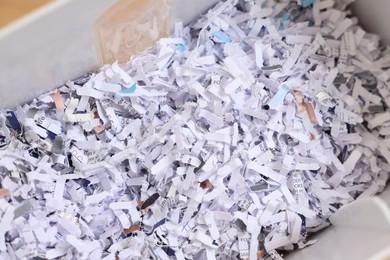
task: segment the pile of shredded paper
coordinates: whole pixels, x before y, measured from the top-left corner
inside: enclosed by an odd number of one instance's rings
[[[172,37],[160,40],[154,48],[136,56],[126,65],[115,64],[102,68],[100,72],[69,83],[26,104],[0,114],[0,259],[7,259],[211,259],[282,259],[280,253],[305,247],[316,242],[307,240],[307,235],[329,225],[328,218],[342,206],[360,198],[369,197],[384,189],[390,169],[390,131],[389,50],[381,44],[378,37],[362,30],[346,8],[347,0],[278,0],[221,1],[198,21],[187,27],[177,24]]]

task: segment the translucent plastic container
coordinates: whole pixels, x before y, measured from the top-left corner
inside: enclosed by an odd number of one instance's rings
[[[120,0],[107,10],[97,21],[94,26],[102,64],[109,64],[118,60],[121,64],[129,60],[131,54],[137,53],[151,46],[160,38],[168,36],[170,27],[171,9],[172,4],[171,0],[135,0],[131,1],[125,0]]]

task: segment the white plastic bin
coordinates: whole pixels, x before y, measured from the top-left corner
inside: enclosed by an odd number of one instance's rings
[[[0,108],[11,107],[31,99],[44,92],[64,84],[67,80],[74,79],[88,72],[94,71],[101,65],[99,45],[96,44],[96,33],[95,29],[97,19],[114,4],[118,2],[117,0],[58,0],[50,3],[4,28],[0,30]],[[371,199],[357,201],[343,208],[331,218],[332,226],[313,236],[321,240],[316,244],[286,257],[290,260],[316,259],[339,260],[390,259],[390,187],[379,196]],[[379,33],[386,42],[390,44],[390,30],[388,26],[390,22],[390,0],[359,0],[354,4],[353,9],[360,19],[363,26],[370,31]],[[186,23],[194,19],[201,13],[218,1],[216,0],[173,0],[171,26],[180,19]]]

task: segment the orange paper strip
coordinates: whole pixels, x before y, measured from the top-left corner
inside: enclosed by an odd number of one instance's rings
[[[101,125],[99,125],[95,127],[94,130],[96,134],[99,134],[105,130],[103,126]]]
[[[299,88],[295,88],[294,91],[294,95],[297,107],[297,110],[300,112],[304,112],[305,110],[305,104],[304,99],[301,92]]]
[[[311,103],[305,103],[305,106],[310,120],[313,125],[317,124],[317,121],[313,106],[312,105]]]
[[[136,225],[134,225],[127,229],[125,229],[124,228],[123,233],[127,235],[127,234],[132,233],[138,230],[140,230],[140,225],[138,224]]]
[[[96,134],[99,134],[105,130],[103,126],[101,125],[99,125],[95,127],[94,130]],[[97,112],[94,113],[94,118],[97,119],[95,118],[100,118]]]
[[[200,183],[200,187],[203,189],[211,189],[213,186],[209,180],[206,180]]]
[[[10,192],[8,189],[4,188],[3,188],[1,189],[0,190],[0,198],[3,198],[11,193]]]
[[[55,91],[55,92],[51,94],[51,96],[53,99],[55,103],[57,110],[63,110],[65,107],[64,103],[61,96],[58,91]]]

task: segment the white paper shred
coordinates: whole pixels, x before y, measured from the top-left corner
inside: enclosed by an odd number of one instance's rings
[[[375,195],[386,186],[390,161],[390,128],[389,49],[381,44],[378,37],[364,31],[345,8],[352,1],[336,0],[275,1],[271,0],[222,0],[200,19],[187,27],[177,24],[172,38],[161,39],[154,48],[136,56],[125,65],[106,65],[98,72],[69,83],[26,104],[0,113],[0,259],[154,259],[282,259],[283,253],[314,244],[306,236],[328,225],[328,218],[342,206],[356,199]]]

